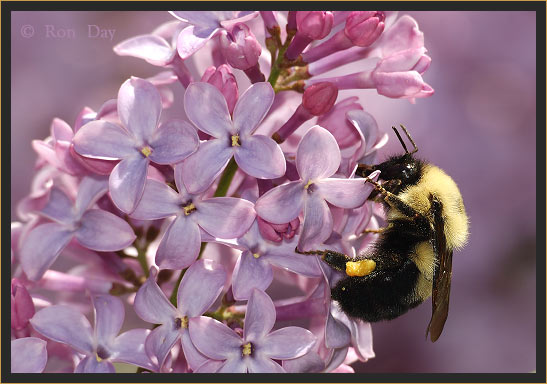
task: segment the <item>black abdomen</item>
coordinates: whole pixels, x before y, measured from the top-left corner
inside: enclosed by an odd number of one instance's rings
[[[398,268],[392,268],[374,271],[370,275],[362,277],[346,277],[338,282],[331,292],[332,299],[338,301],[343,311],[350,316],[370,322],[393,319],[405,313],[423,301],[415,297],[414,292],[420,272],[416,266],[410,259],[406,259]]]

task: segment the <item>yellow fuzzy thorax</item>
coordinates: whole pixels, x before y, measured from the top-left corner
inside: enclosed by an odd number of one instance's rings
[[[429,194],[436,196],[441,201],[443,208],[444,230],[447,242],[447,248],[452,250],[463,247],[467,241],[468,235],[468,220],[460,191],[452,178],[439,168],[430,164],[426,164],[423,168],[422,176],[417,184],[410,186],[397,195],[400,199],[425,216],[431,219]],[[393,207],[388,214],[388,219],[404,218],[405,216]]]

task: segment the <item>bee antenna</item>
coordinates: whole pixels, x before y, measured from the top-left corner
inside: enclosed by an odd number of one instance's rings
[[[399,133],[396,127],[394,126],[392,126],[392,128],[397,136],[401,144],[404,149],[406,154],[408,154],[409,153],[406,146]]]
[[[414,150],[410,153],[412,154],[416,153],[418,151],[418,147],[416,145],[414,141],[410,135],[408,131],[404,125],[400,124],[401,129],[402,128],[409,140],[412,144],[414,146]],[[401,140],[400,138],[399,136],[399,140]],[[405,149],[406,151],[406,148]]]

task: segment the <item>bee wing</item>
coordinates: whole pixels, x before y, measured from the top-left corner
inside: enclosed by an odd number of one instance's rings
[[[452,250],[448,250],[446,244],[446,238],[444,232],[444,221],[442,217],[442,206],[440,202],[433,198],[432,205],[434,220],[435,233],[434,246],[435,254],[438,264],[435,269],[433,280],[432,301],[432,316],[426,331],[426,339],[428,334],[430,334],[431,341],[435,342],[441,334],[448,315],[450,290],[452,269]]]

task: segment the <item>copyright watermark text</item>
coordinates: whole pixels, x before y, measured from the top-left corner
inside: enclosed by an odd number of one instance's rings
[[[50,24],[48,24],[38,27],[28,24],[26,24],[21,27],[20,32],[21,36],[27,39],[39,36],[49,39],[56,40],[74,40],[78,38],[113,40],[116,32],[115,29],[106,28],[93,24],[89,24],[81,28],[74,28],[62,27]]]

